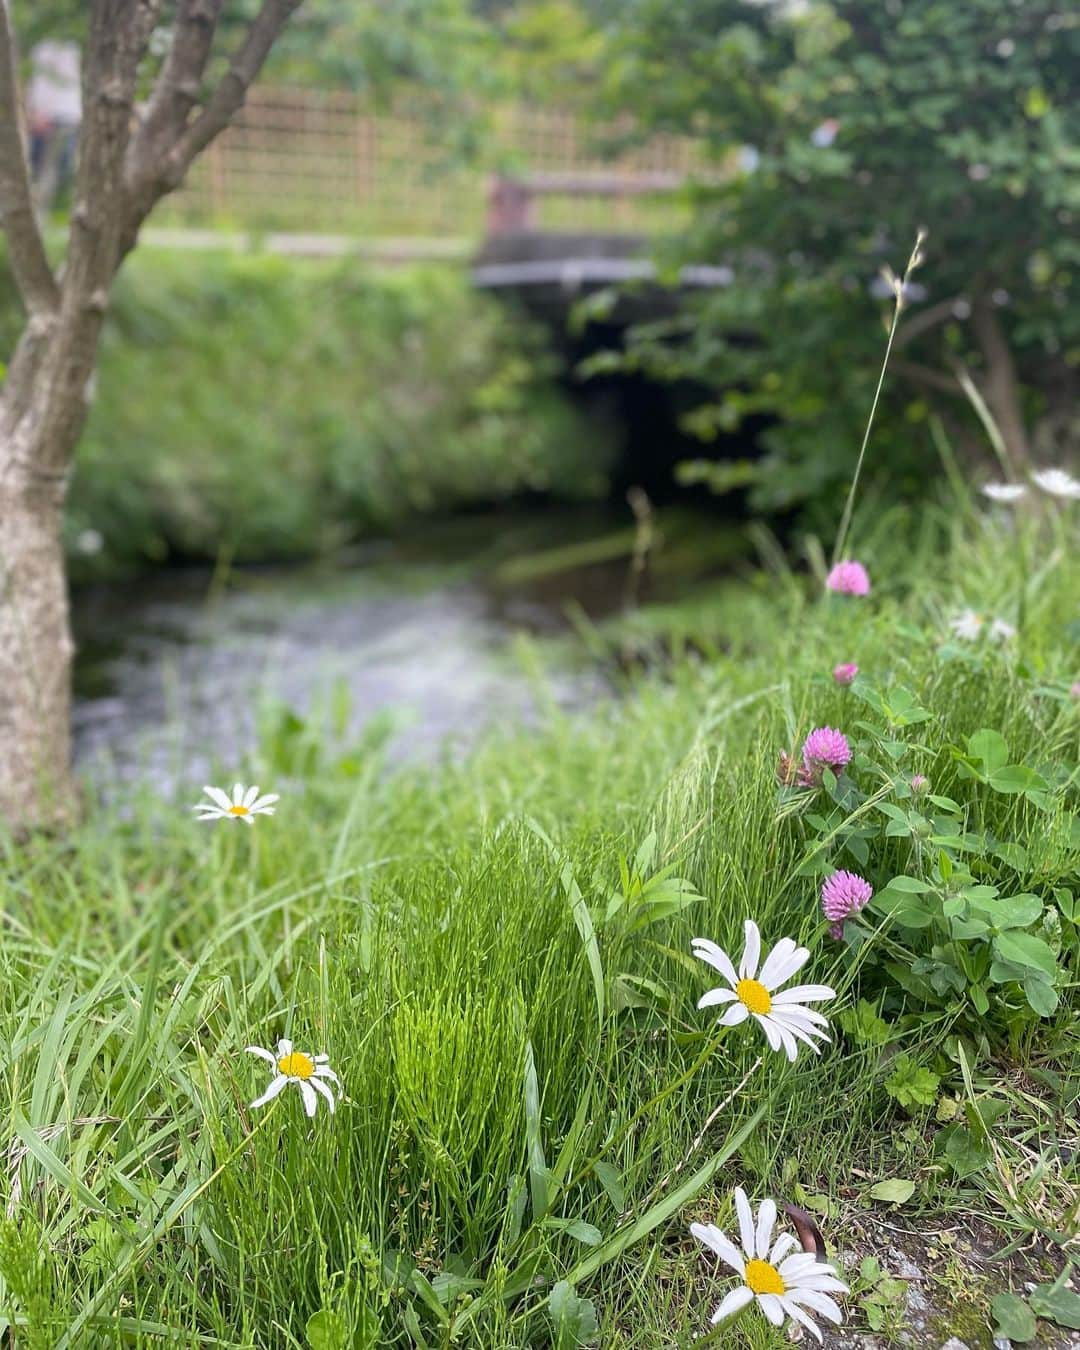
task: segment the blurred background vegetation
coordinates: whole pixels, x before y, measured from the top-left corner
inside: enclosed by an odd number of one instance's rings
[[[109,322],[100,387],[72,490],[71,537],[77,575],[229,550],[241,560],[301,556],[428,514],[538,493],[574,499],[626,488],[618,467],[620,431],[589,416],[579,392],[591,374],[679,386],[669,430],[681,483],[701,495],[731,492],[784,529],[833,529],[874,388],[891,293],[882,268],[901,268],[920,226],[929,230],[925,266],[915,275],[877,426],[872,474],[883,493],[916,502],[932,491],[944,448],[993,477],[1075,454],[1080,308],[1076,303],[1080,198],[1079,100],[1080,17],[1060,0],[972,0],[961,7],[934,0],[836,0],[795,5],[727,0],[376,0],[310,2],[269,63],[264,84],[358,96],[376,121],[403,107],[423,125],[424,181],[436,185],[469,253],[481,240],[485,175],[528,170],[529,150],[499,134],[510,99],[541,117],[570,111],[595,162],[667,139],[692,146],[693,172],[659,207],[650,246],[670,277],[683,262],[726,265],[731,284],[680,302],[677,312],[610,330],[595,326],[583,350],[470,291],[461,261],[391,274],[355,262],[321,263],[260,255],[260,232],[289,213],[290,183],[254,218],[202,221],[249,231],[251,256],[148,251],[130,263]],[[24,53],[42,36],[80,35],[83,6],[64,0],[17,7]],[[396,218],[341,214],[336,227],[434,236],[447,225],[421,195]],[[181,192],[164,216],[189,226],[202,207]],[[13,293],[0,284],[0,333],[10,348]],[[988,411],[1001,435],[996,466],[982,420]],[[77,540],[103,536],[101,554],[80,556]],[[613,297],[592,295],[584,313],[603,316]],[[226,7],[238,31],[252,5]]]

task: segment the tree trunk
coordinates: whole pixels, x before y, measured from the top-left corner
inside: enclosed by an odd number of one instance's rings
[[[62,826],[73,814],[74,792],[70,775],[70,677],[73,652],[61,536],[65,478],[48,477],[27,468],[14,443],[0,444],[0,821],[6,830]]]
[[[972,326],[985,362],[985,375],[983,381],[983,394],[1001,435],[1014,474],[1021,475],[1030,463],[1029,441],[1023,415],[1020,383],[1010,347],[991,299],[984,290],[975,299],[972,310]]]

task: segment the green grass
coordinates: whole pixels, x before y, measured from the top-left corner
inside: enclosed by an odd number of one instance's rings
[[[1038,856],[1026,887],[1046,894],[1076,872],[1078,849],[1064,812],[1074,805],[1080,711],[1064,692],[1077,675],[1076,582],[1061,523],[1045,525],[1022,634],[1014,649],[942,654],[944,619],[967,601],[1016,617],[1014,551],[957,510],[856,521],[856,539],[876,578],[869,602],[823,604],[815,586],[779,568],[713,596],[700,615],[646,613],[609,640],[681,653],[584,716],[551,712],[537,735],[496,734],[465,760],[389,773],[373,748],[354,756],[331,747],[300,777],[289,754],[223,770],[282,792],[277,815],[246,829],[193,823],[194,782],[170,803],[150,784],[61,838],[7,846],[0,999],[9,1224],[0,1231],[1,1310],[20,1345],[473,1346],[485,1349],[554,1345],[546,1303],[553,1280],[568,1278],[595,1304],[603,1347],[689,1346],[726,1288],[686,1232],[693,1218],[730,1225],[729,1190],[805,1198],[829,1212],[829,1245],[844,1247],[847,1217],[870,1212],[869,1184],[896,1175],[917,1182],[903,1213],[986,1215],[1006,1242],[1037,1237],[1058,1262],[1079,1180],[1055,1154],[1077,1068],[1074,955],[1055,1016],[968,1040],[972,1093],[1005,1096],[995,1166],[957,1181],[934,1152],[935,1112],[897,1113],[875,1056],[848,1038],[789,1067],[747,1026],[721,1035],[695,1001],[714,980],[688,953],[695,934],[737,947],[743,917],[810,945],[809,976],[839,989],[833,1013],[853,1006],[870,968],[824,936],[813,879],[797,873],[809,843],[793,820],[777,820],[776,754],[815,724],[848,727],[869,713],[828,678],[835,661],[854,658],[882,687],[903,682],[934,715],[904,767],[930,774],[936,792],[973,799],[948,750],[982,726],[999,728],[1023,762],[1072,764],[1049,814],[1016,797],[984,804],[991,824]],[[596,919],[621,865],[655,831],[660,855],[705,898],[641,932],[607,926],[591,939],[573,884]],[[266,1067],[242,1049],[285,1037],[330,1056],[346,1091],[337,1113],[307,1121],[292,1088],[262,1113],[245,1106],[266,1086]],[[939,1067],[954,1020],[942,1013],[895,1020],[900,1049]],[[718,1343],[781,1347],[785,1340],[752,1316]],[[621,974],[654,982],[653,1007],[619,1010]],[[708,628],[706,659],[686,655],[688,634]],[[965,1098],[963,1075],[954,1063],[940,1094]],[[879,885],[896,860],[882,855],[867,870]],[[694,1148],[711,1111],[732,1097]]]

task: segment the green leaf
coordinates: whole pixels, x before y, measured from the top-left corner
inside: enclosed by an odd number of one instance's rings
[[[991,1312],[996,1321],[995,1336],[1019,1342],[1026,1342],[1034,1339],[1037,1331],[1036,1318],[1024,1300],[1017,1295],[1010,1293],[1002,1293],[994,1298],[991,1305]]]
[[[349,1343],[348,1330],[344,1320],[338,1312],[324,1308],[312,1315],[308,1320],[305,1327],[305,1335],[311,1350],[348,1350]]]
[[[1023,982],[1024,992],[1030,1007],[1038,1014],[1045,1017],[1051,1016],[1055,1011],[1059,1002],[1059,996],[1055,988],[1046,980],[1041,975],[1031,974]]]
[[[984,773],[988,775],[1007,764],[1009,751],[1006,741],[997,731],[990,729],[981,729],[968,738],[967,751],[972,758],[982,763]]]
[[[1052,978],[1057,970],[1057,962],[1054,952],[1044,940],[1032,934],[1014,930],[1010,930],[996,935],[993,944],[995,953],[1001,960],[1011,962],[1024,967],[1040,970]]]
[[[1076,1330],[1080,1328],[1080,1294],[1064,1288],[1059,1280],[1052,1285],[1038,1287],[1030,1296],[1031,1307],[1036,1314],[1061,1326]]]
[[[869,1197],[875,1200],[897,1205],[902,1204],[909,1200],[915,1191],[915,1183],[906,1179],[895,1178],[879,1182],[870,1188]]]
[[[945,1145],[945,1156],[955,1176],[959,1179],[963,1179],[983,1169],[990,1161],[991,1155],[979,1136],[963,1125],[951,1127]]]
[[[902,1107],[909,1108],[917,1105],[926,1106],[934,1105],[940,1083],[940,1076],[921,1066],[910,1055],[900,1054],[893,1062],[893,1072],[885,1083],[886,1090]]]
[[[621,1213],[625,1209],[626,1197],[621,1173],[612,1165],[602,1160],[594,1164],[593,1171],[617,1213]]]
[[[579,1218],[570,1219],[549,1217],[543,1220],[542,1226],[549,1231],[562,1232],[587,1246],[593,1247],[598,1246],[603,1239],[603,1235],[599,1229]]]
[[[578,1297],[572,1284],[566,1280],[560,1280],[553,1288],[548,1300],[548,1312],[555,1330],[555,1350],[570,1350],[574,1347],[587,1345],[597,1334],[598,1324],[594,1305],[591,1300]]]
[[[1009,765],[994,771],[988,778],[988,782],[995,791],[1006,794],[1030,793],[1034,792],[1039,793],[1047,791],[1048,784],[1038,773],[1023,765]]]
[[[999,899],[991,903],[986,903],[979,906],[982,912],[988,916],[996,927],[1000,929],[1027,927],[1034,923],[1041,917],[1043,910],[1043,902],[1039,897],[1026,893]]]
[[[531,1040],[526,1043],[524,1078],[524,1107],[529,1176],[533,1218],[538,1220],[549,1208],[549,1183],[552,1179],[547,1168],[541,1134],[539,1091]]]
[[[931,885],[922,879],[901,875],[892,878],[883,890],[913,894],[924,894],[932,889]]]

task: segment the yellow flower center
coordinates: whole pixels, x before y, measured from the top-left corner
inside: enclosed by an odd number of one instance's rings
[[[294,1051],[280,1058],[277,1066],[280,1073],[288,1077],[296,1078],[304,1080],[310,1079],[314,1074],[315,1064],[312,1058],[306,1054]]]
[[[238,816],[245,816],[249,814],[249,809],[245,805],[231,805],[228,813]]]
[[[786,1290],[784,1281],[775,1267],[765,1260],[752,1259],[746,1263],[745,1276],[746,1283],[755,1295],[770,1294],[782,1296]]]
[[[739,981],[735,990],[737,997],[748,1009],[752,1013],[763,1015],[769,1012],[773,1003],[769,993],[764,986],[757,980],[744,978]]]

